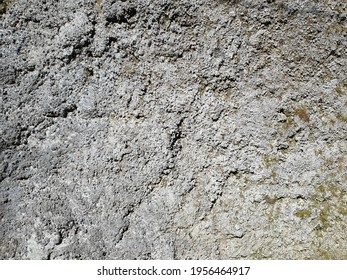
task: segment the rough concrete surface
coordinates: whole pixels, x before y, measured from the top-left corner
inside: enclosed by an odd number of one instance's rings
[[[0,4],[1,20],[1,47],[0,80],[1,84],[0,119],[0,259],[347,259],[347,2],[343,0],[179,0],[2,0]]]

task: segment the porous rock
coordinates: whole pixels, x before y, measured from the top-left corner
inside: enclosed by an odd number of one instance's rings
[[[112,0],[18,0],[1,2],[0,131],[0,259],[326,259],[347,259],[347,253],[347,79],[347,49],[346,2],[334,0],[321,1],[295,0],[284,1],[246,0],[231,1],[221,0],[132,0],[128,1]]]

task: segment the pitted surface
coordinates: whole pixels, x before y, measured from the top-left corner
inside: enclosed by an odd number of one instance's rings
[[[241,0],[235,1],[211,0],[179,1],[157,0],[58,0],[5,0],[0,3],[1,23],[0,186],[0,259],[347,259],[347,47],[346,2],[334,0],[309,1],[305,0]]]

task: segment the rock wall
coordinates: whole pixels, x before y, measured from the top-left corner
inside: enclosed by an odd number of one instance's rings
[[[162,0],[1,0],[0,127],[0,259],[327,259],[347,259],[347,239],[347,2],[335,0],[182,0],[178,1]]]

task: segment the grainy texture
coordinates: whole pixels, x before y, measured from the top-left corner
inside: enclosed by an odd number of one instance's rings
[[[208,0],[132,0],[128,1],[94,0],[1,0],[0,127],[0,259],[200,259],[347,259],[347,51],[346,1],[328,0],[240,0],[236,1]]]

